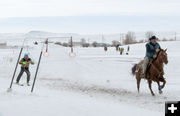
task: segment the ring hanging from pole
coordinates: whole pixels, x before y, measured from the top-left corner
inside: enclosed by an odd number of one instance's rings
[[[69,55],[70,58],[75,58],[76,57],[76,53],[72,52],[70,52]]]
[[[48,52],[44,52],[43,55],[45,57],[49,57],[50,55],[51,54],[47,51]]]

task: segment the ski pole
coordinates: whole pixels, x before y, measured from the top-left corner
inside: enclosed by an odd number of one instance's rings
[[[12,79],[10,84],[10,88],[9,89],[13,88],[12,87],[13,82],[16,72],[20,58],[22,53],[25,41],[26,37],[23,42],[23,44],[19,53],[18,59],[16,64],[15,68]]]
[[[35,75],[32,87],[31,92],[32,93],[34,89],[35,84],[37,76],[37,75],[39,68],[42,56],[44,46],[44,42],[42,48],[42,49],[40,53],[38,64],[37,66]]]

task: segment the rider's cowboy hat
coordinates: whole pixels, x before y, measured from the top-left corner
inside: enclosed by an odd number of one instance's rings
[[[153,37],[149,38],[149,40],[157,40],[159,39],[155,36],[151,36]]]

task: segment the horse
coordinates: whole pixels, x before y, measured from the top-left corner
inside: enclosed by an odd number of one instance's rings
[[[158,53],[157,51],[157,55],[155,59],[150,60],[150,62],[147,68],[146,75],[147,75],[146,78],[144,78],[142,77],[143,65],[143,60],[139,62],[140,63],[134,65],[132,68],[132,74],[136,76],[137,84],[137,89],[139,94],[140,84],[142,78],[148,81],[149,88],[152,95],[153,96],[155,95],[151,87],[152,81],[157,82],[158,86],[159,94],[162,94],[163,93],[162,89],[165,87],[166,81],[164,77],[164,72],[163,68],[164,64],[168,65],[168,57],[167,52],[166,54],[167,49],[163,50],[164,49],[160,49]],[[163,82],[163,85],[160,85],[160,82]]]

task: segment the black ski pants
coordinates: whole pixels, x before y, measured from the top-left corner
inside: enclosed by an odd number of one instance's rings
[[[19,82],[24,72],[27,74],[27,83],[29,83],[30,79],[30,72],[28,67],[21,67],[21,70],[17,78],[16,82],[20,83]]]

